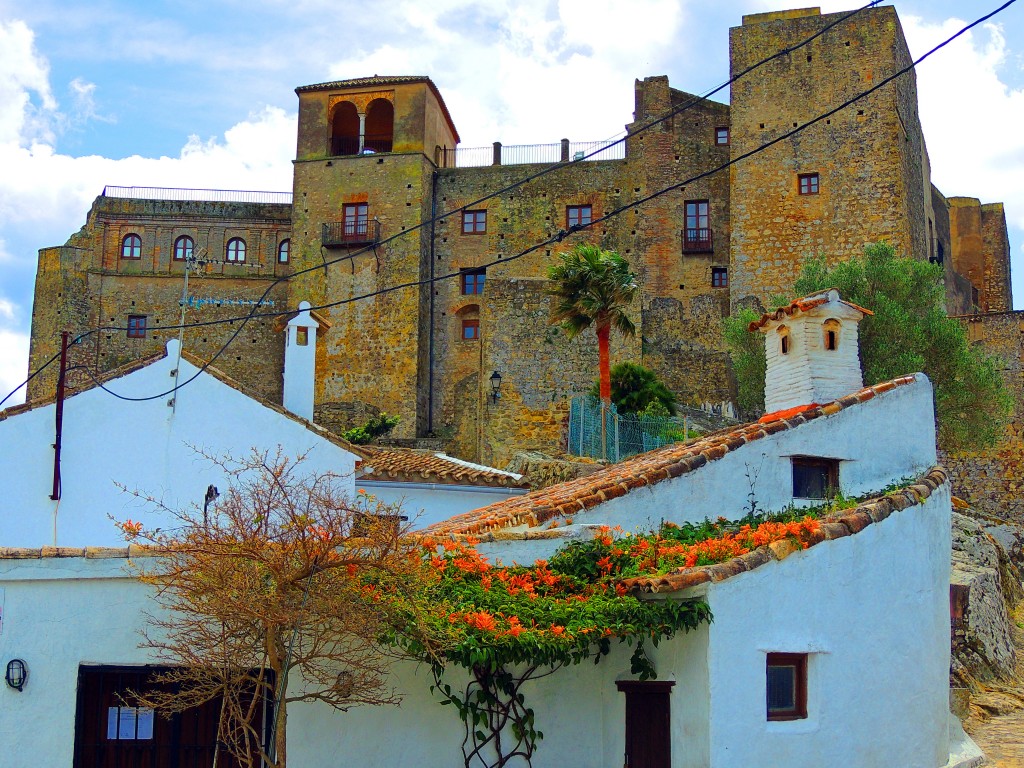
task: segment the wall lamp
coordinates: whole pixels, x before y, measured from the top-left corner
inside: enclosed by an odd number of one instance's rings
[[[496,404],[501,397],[500,389],[501,385],[502,377],[499,372],[495,370],[492,374],[489,379],[491,386],[491,393],[492,401]]]
[[[28,675],[27,668],[24,661],[16,658],[9,661],[6,667],[5,680],[9,687],[18,691],[22,691],[26,683]]]

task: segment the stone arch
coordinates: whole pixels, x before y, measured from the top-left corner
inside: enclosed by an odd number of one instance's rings
[[[331,156],[359,154],[360,146],[360,117],[356,105],[348,101],[340,101],[333,108],[331,120]]]
[[[823,348],[827,351],[838,351],[840,340],[841,325],[840,321],[834,318],[830,318],[825,320],[822,326],[823,336]]]
[[[389,99],[377,98],[370,102],[366,109],[364,147],[375,152],[391,152],[393,144],[394,120],[394,105]]]

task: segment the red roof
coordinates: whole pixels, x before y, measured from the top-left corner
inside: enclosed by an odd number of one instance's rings
[[[828,292],[836,289],[829,289],[820,293],[794,300],[789,304],[767,313],[762,314],[760,319],[749,324],[748,331],[753,332],[761,328],[770,321],[779,321],[802,312],[806,312],[829,302]],[[873,312],[860,306],[840,299],[839,302],[866,315],[873,315]]]

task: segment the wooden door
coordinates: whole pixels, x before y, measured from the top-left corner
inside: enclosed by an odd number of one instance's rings
[[[674,681],[618,681],[618,689],[626,695],[624,768],[671,768],[671,737],[670,694]]]

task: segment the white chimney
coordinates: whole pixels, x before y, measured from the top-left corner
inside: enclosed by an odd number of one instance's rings
[[[858,348],[858,322],[871,311],[841,300],[837,290],[830,289],[793,301],[788,305],[764,315],[750,326],[750,331],[760,330],[765,336],[766,362],[765,406],[767,413],[813,404],[824,404],[861,389],[863,384]]]
[[[315,368],[317,332],[321,324],[311,316],[309,302],[303,300],[299,305],[299,311],[287,324],[284,371],[283,404],[286,409],[299,416],[311,421],[313,420]]]

